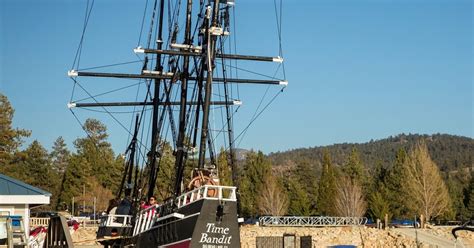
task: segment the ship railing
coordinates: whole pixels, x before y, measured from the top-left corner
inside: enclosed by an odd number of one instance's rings
[[[100,222],[99,227],[131,227],[131,221],[133,217],[132,215],[125,215],[113,214],[110,214],[106,215],[100,216]]]
[[[176,199],[176,203],[179,208],[183,207],[201,199],[206,199],[226,201],[236,201],[236,187],[230,186],[205,185],[201,187],[185,193],[181,195]]]
[[[160,216],[159,215],[164,204],[160,205],[151,206],[145,209],[141,210],[138,214],[136,219],[136,223],[133,232],[133,236],[146,231],[152,227],[155,222],[156,218]]]
[[[230,186],[205,185],[185,193],[176,198],[175,202],[178,209],[188,205],[199,200],[204,199],[227,201],[236,201],[236,187]],[[165,213],[164,209],[169,207],[172,203],[172,201],[168,201],[162,204],[149,207],[140,211],[136,218],[136,223],[133,232],[133,236],[137,235],[148,230],[157,222],[171,218],[176,218],[180,219],[185,217],[183,215],[175,212],[164,216],[160,216],[160,213]]]

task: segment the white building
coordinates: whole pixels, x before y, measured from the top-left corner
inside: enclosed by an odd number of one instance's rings
[[[13,215],[22,216],[26,232],[26,237],[29,237],[29,223],[30,209],[37,206],[50,204],[51,193],[45,191],[25,183],[2,174],[0,174],[0,215]]]

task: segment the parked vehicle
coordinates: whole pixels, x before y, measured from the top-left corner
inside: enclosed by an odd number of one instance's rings
[[[420,223],[417,221],[407,219],[404,219],[400,220],[392,220],[392,222],[388,225],[392,226],[397,227],[414,227],[418,228],[420,227]]]

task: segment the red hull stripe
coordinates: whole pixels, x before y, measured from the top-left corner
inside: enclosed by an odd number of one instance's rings
[[[189,248],[191,243],[191,240],[184,240],[184,241],[177,243],[175,243],[167,245],[162,246],[162,247],[169,248]]]

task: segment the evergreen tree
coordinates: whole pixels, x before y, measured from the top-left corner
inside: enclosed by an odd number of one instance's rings
[[[27,183],[44,190],[52,193],[51,201],[53,209],[56,203],[57,195],[57,186],[59,183],[59,178],[58,174],[53,171],[50,158],[47,151],[39,142],[35,140],[22,152],[21,156],[18,154],[16,162],[17,169],[22,172],[17,178]]]
[[[66,169],[62,185],[62,189],[59,195],[58,206],[59,208],[72,209],[68,206],[71,206],[73,198],[76,197],[81,196],[82,194],[83,185],[89,180],[94,179],[87,175],[84,167],[83,166],[86,162],[84,158],[75,154],[70,157],[69,163]],[[108,201],[110,199],[102,199],[98,198],[98,201],[104,200]],[[96,187],[98,185],[93,185]],[[102,185],[99,186],[102,187]]]
[[[55,188],[56,201],[54,202],[56,209],[61,210],[60,197],[60,192],[64,191],[65,176],[65,172],[68,165],[69,161],[71,155],[69,150],[68,150],[63,138],[60,135],[53,144],[52,151],[50,154],[50,158],[52,162],[52,168],[59,178],[59,182]]]
[[[228,159],[229,153],[224,150],[224,148],[221,148],[221,150],[218,156],[217,160],[217,164],[219,176],[220,185],[222,185],[227,186],[232,185],[232,170],[229,164],[228,163]]]
[[[465,200],[466,208],[468,216],[466,217],[474,218],[474,176],[471,176],[471,179],[468,187],[466,190],[465,196]]]
[[[115,157],[114,153],[109,142],[107,140],[108,135],[106,126],[99,121],[94,119],[87,119],[85,122],[83,127],[88,135],[87,137],[77,139],[74,143],[77,150],[77,156],[79,156],[83,162],[82,166],[84,175],[87,177],[92,176],[96,178],[104,188],[108,188],[115,192],[117,191],[120,182],[122,171],[124,167],[124,161],[121,156]]]
[[[387,214],[390,220],[391,216],[390,205],[388,199],[388,194],[385,182],[387,175],[387,170],[383,166],[381,162],[378,162],[373,170],[371,180],[371,185],[370,190],[368,194],[368,207],[367,212],[369,217],[373,220],[379,219],[383,220],[386,214]]]
[[[262,189],[264,185],[264,181],[267,176],[271,175],[271,164],[265,157],[261,151],[257,152],[252,151],[247,153],[245,161],[241,175],[239,175],[240,187],[240,192],[241,196],[240,201],[242,214],[245,216],[256,216],[258,212],[258,200],[257,196]]]
[[[365,170],[360,158],[359,154],[356,148],[354,147],[344,165],[341,169],[343,173],[351,179],[356,181],[360,184],[365,183],[367,183]]]
[[[391,219],[390,205],[385,195],[385,190],[383,189],[379,189],[381,190],[373,192],[369,195],[368,200],[368,210],[367,210],[369,218],[373,220],[379,219],[382,221],[387,213],[389,219]]]
[[[50,157],[52,162],[52,166],[55,171],[62,175],[65,171],[70,157],[71,155],[69,150],[68,150],[64,140],[61,135],[55,141],[52,148],[52,152],[50,153]]]
[[[393,217],[397,218],[401,218],[412,217],[408,215],[408,210],[405,203],[407,200],[404,193],[403,189],[405,184],[407,180],[407,175],[405,166],[407,159],[407,154],[404,148],[400,148],[397,153],[396,158],[392,167],[388,170],[387,175],[385,180],[385,184],[387,189],[387,195],[388,201],[390,205],[390,211]]]
[[[335,214],[334,208],[334,204],[336,193],[336,171],[332,164],[329,152],[326,149],[323,153],[322,166],[322,170],[318,190],[319,190],[317,204],[319,213],[322,215],[334,216]]]
[[[340,216],[353,216],[351,217],[362,216],[365,214],[367,204],[365,194],[369,185],[365,171],[356,148],[354,147],[351,152],[345,163],[341,168],[342,174],[338,177],[335,205],[336,214]]]
[[[315,214],[315,209],[311,207],[311,202],[307,193],[304,189],[300,181],[299,181],[294,178],[290,178],[287,182],[286,188],[287,188],[289,202],[288,213],[290,215],[305,216],[309,216]]]
[[[31,134],[29,131],[21,129],[13,129],[12,124],[14,114],[14,110],[6,96],[0,93],[0,172],[4,172],[8,169],[5,166],[10,162],[14,153],[15,153],[22,143],[22,138],[27,137]]]
[[[159,167],[160,169],[158,173],[156,186],[156,190],[157,194],[156,194],[158,202],[162,202],[172,196],[174,191],[174,177],[175,171],[174,167],[175,163],[175,157],[174,159],[172,148],[169,143],[163,143],[161,146],[161,158],[157,161],[159,161]]]

